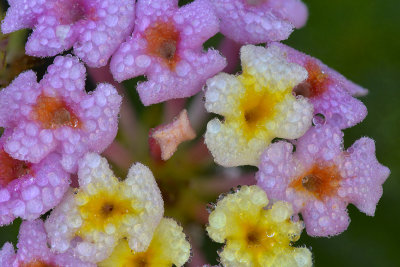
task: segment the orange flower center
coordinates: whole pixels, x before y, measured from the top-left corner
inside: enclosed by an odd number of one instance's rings
[[[71,127],[76,128],[80,127],[80,122],[78,118],[66,104],[65,102],[55,97],[49,97],[44,95],[38,96],[37,102],[33,109],[32,113],[33,119],[39,122],[43,128],[48,129],[55,129],[62,126],[67,126]]]
[[[323,94],[327,89],[327,87],[331,81],[328,75],[322,71],[316,62],[312,60],[308,60],[305,65],[305,67],[308,72],[308,79],[304,82],[295,87],[293,91],[297,95],[301,95],[308,98],[317,97]]]
[[[34,260],[28,263],[23,263],[19,266],[22,267],[59,267],[56,265],[51,263],[47,263],[41,260]]]
[[[23,176],[31,173],[30,166],[31,168],[31,164],[24,161],[21,161],[13,158],[8,155],[10,154],[6,153],[2,148],[0,151],[0,186],[2,187],[6,187],[10,182]]]
[[[318,199],[322,199],[326,197],[332,196],[336,194],[341,180],[342,179],[335,165],[325,166],[318,165],[314,165],[311,169],[297,179],[292,182],[290,186],[298,191],[304,191],[309,193]]]
[[[172,71],[175,67],[175,66],[179,59],[177,54],[179,39],[180,41],[180,35],[172,22],[163,22],[159,21],[161,22],[156,22],[154,26],[147,28],[145,32],[145,38],[147,42],[147,50],[149,54],[156,56],[162,59],[163,62],[168,65]]]

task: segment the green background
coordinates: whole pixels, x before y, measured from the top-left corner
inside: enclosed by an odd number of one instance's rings
[[[312,249],[315,266],[399,266],[400,208],[400,184],[399,180],[400,170],[400,144],[398,140],[400,136],[400,54],[398,50],[400,46],[400,0],[337,0],[331,1],[309,0],[304,2],[308,5],[310,15],[307,25],[302,29],[295,31],[286,43],[300,50],[318,58],[350,79],[370,90],[369,94],[361,99],[368,108],[369,113],[365,121],[355,127],[345,131],[345,143],[348,147],[357,139],[363,136],[368,136],[376,140],[377,157],[380,162],[390,168],[392,173],[384,186],[384,194],[378,205],[375,217],[371,218],[358,211],[354,206],[350,205],[349,210],[352,221],[347,231],[337,237],[327,238],[309,238],[304,233],[298,244],[304,244]],[[6,241],[15,241],[19,220],[12,226],[0,228],[0,246]],[[215,255],[215,251],[209,252]]]

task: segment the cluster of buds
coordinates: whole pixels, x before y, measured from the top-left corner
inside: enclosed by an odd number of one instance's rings
[[[8,0],[10,6],[1,25],[2,32],[6,34],[25,28],[34,29],[26,44],[26,54],[35,57],[56,57],[38,83],[36,73],[31,70],[21,73],[6,87],[0,91],[0,127],[5,129],[0,138],[0,226],[10,224],[19,216],[22,220],[16,253],[11,243],[6,243],[0,252],[0,266],[182,266],[190,259],[191,247],[181,226],[173,219],[164,217],[163,198],[151,170],[139,162],[131,166],[125,179],[116,178],[105,158],[99,155],[108,148],[117,135],[119,115],[122,103],[118,83],[144,74],[148,80],[136,84],[140,99],[145,106],[179,98],[186,98],[204,92],[205,110],[222,116],[208,121],[204,141],[216,163],[225,167],[252,165],[258,167],[255,185],[241,187],[220,198],[211,211],[206,229],[212,241],[226,244],[219,253],[222,266],[312,266],[312,257],[309,248],[293,246],[304,228],[309,236],[334,236],[346,230],[349,224],[347,206],[350,202],[367,215],[373,216],[382,192],[382,185],[389,175],[389,169],[376,161],[374,140],[366,137],[359,139],[349,149],[344,148],[342,130],[358,124],[366,117],[367,109],[356,97],[367,94],[367,90],[353,83],[318,60],[281,43],[295,29],[305,25],[308,15],[307,7],[299,0],[195,0],[180,7],[177,0],[31,0]],[[174,122],[151,129],[149,140],[151,155],[159,161],[169,160],[181,142],[194,139],[196,134],[191,125],[187,111],[183,110]],[[99,84],[92,92],[85,91],[86,65],[92,70],[105,66],[115,81]],[[204,42],[219,32],[225,37],[221,50],[203,48]],[[242,65],[241,72],[236,74],[222,73],[236,62],[239,53]],[[66,51],[71,54],[56,56]]]

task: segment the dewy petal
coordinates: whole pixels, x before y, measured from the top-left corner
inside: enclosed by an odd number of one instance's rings
[[[88,153],[80,163],[78,174],[80,187],[74,194],[71,190],[60,205],[55,208],[46,222],[45,226],[48,233],[52,249],[58,252],[63,252],[71,248],[77,256],[83,260],[94,262],[99,262],[110,256],[118,241],[122,238],[126,238],[130,248],[138,252],[146,250],[150,243],[154,231],[163,215],[163,204],[160,192],[150,170],[142,164],[138,163],[132,166],[125,180],[120,181],[114,176],[105,159],[94,153]],[[81,240],[74,240],[78,235]],[[66,230],[60,233],[60,229]]]
[[[293,222],[290,218],[293,212],[291,205],[286,202],[276,202],[267,210],[268,199],[264,191],[257,186],[243,186],[234,193],[226,196],[219,200],[209,217],[209,224],[206,229],[211,239],[217,242],[226,244],[222,251],[219,253],[223,266],[312,266],[311,252],[307,249],[290,247],[291,242],[297,241],[300,237],[303,226],[301,222]]]
[[[339,193],[343,193],[349,200],[352,203],[361,211],[373,217],[378,202],[381,197],[383,192],[382,185],[388,177],[390,173],[389,169],[378,162],[375,155],[375,141],[369,138],[365,137],[356,141],[348,150],[350,152],[349,156],[345,157],[342,163],[343,168],[343,172],[345,172],[347,177],[358,177],[358,179],[349,179],[343,182],[342,186],[343,190]]]
[[[340,127],[342,129],[350,127],[355,125],[363,120],[367,114],[367,110],[364,104],[360,101],[351,96],[351,91],[354,86],[354,84],[341,75],[324,64],[319,60],[298,51],[286,45],[278,43],[271,43],[269,47],[278,47],[284,53],[288,61],[298,64],[307,69],[308,73],[308,79],[293,90],[294,93],[308,98],[314,107],[314,114],[323,114],[327,123]]]
[[[269,0],[264,2],[271,8],[272,12],[278,16],[283,18],[289,21],[297,28],[301,28],[306,24],[308,17],[308,9],[306,5],[300,0]],[[248,2],[253,1],[260,1],[258,0],[247,0]]]
[[[8,224],[18,217],[29,220],[35,219],[56,206],[61,200],[69,185],[69,174],[64,171],[60,163],[61,157],[54,153],[50,154],[37,164],[17,160],[12,158],[4,151],[3,144],[10,137],[9,132],[7,129],[0,139],[0,165],[1,169],[0,174],[0,225]]]
[[[5,243],[0,251],[0,266],[12,266],[16,256],[15,253],[14,248],[12,244],[7,242],[8,243]]]
[[[217,51],[210,49],[206,52],[203,51],[203,43],[218,32],[218,20],[214,14],[211,4],[206,0],[197,0],[179,9],[177,0],[153,0],[149,1],[139,1],[137,5],[137,16],[135,29],[130,39],[121,45],[118,51],[114,54],[110,64],[111,71],[115,79],[119,82],[143,74],[147,77],[148,81],[138,84],[137,89],[143,105],[149,105],[175,98],[189,97],[199,92],[207,79],[222,70],[226,65],[226,61]]]
[[[373,215],[377,204],[382,194],[382,185],[390,173],[389,169],[378,162],[375,155],[375,148],[373,140],[368,138],[362,138],[354,143],[347,151],[343,151],[343,134],[339,129],[328,124],[324,126],[315,126],[296,142],[296,151],[292,152],[293,145],[283,142],[278,142],[266,149],[262,156],[259,171],[256,175],[257,182],[272,198],[292,203],[295,213],[302,213],[308,235],[316,236],[329,236],[336,235],[347,229],[349,222],[346,206],[350,203],[355,204],[360,210],[368,215]]]
[[[99,267],[113,267],[136,266],[162,267],[177,266],[181,266],[187,262],[190,256],[190,244],[185,238],[182,227],[180,226],[172,219],[162,218],[154,233],[153,238],[147,250],[143,252],[135,252],[131,250],[126,240],[120,240],[118,245],[115,248],[112,255],[104,261],[98,264]]]
[[[300,2],[296,0],[276,0],[272,1],[254,0],[212,0],[218,17],[221,21],[220,28],[221,33],[233,40],[242,44],[256,44],[274,41],[286,40],[293,30],[293,24],[297,27],[303,26],[308,16],[306,7]]]
[[[28,41],[26,48],[28,54],[34,56],[53,56],[72,47],[74,48],[74,53],[79,57],[87,64],[92,67],[98,67],[106,65],[108,60],[118,47],[133,30],[135,15],[135,2],[128,0],[121,0],[117,2],[110,0],[97,0],[93,1],[85,0],[66,0],[44,1],[34,0],[29,2],[29,6],[24,0],[17,0],[13,1],[9,1],[10,7],[2,24],[2,32],[7,33],[24,28],[32,28],[33,32]]]
[[[311,125],[312,115],[312,108],[307,99],[299,97],[295,98],[291,92],[294,87],[307,78],[307,71],[299,65],[287,62],[279,48],[266,48],[249,45],[241,48],[241,56],[243,67],[243,73],[238,76],[220,74],[208,80],[205,93],[206,101],[205,106],[208,111],[217,113],[224,116],[226,120],[222,123],[219,119],[213,119],[208,123],[205,141],[216,162],[224,166],[253,165],[258,165],[259,159],[262,152],[275,137],[295,139],[303,135]]]
[[[68,56],[55,58],[54,63],[48,67],[48,71],[38,85],[36,81],[36,77],[33,72],[29,71],[22,74],[15,79],[12,84],[0,92],[0,126],[9,128],[12,133],[10,137],[4,145],[6,152],[16,159],[38,163],[51,152],[59,152],[62,156],[62,165],[68,172],[76,172],[78,159],[89,151],[102,152],[113,140],[117,131],[118,115],[121,99],[114,87],[107,84],[100,84],[92,94],[85,93],[85,67],[76,57]]]
[[[3,266],[58,266],[73,267],[77,266],[82,267],[94,267],[95,264],[83,262],[76,258],[75,259],[69,250],[67,253],[56,254],[50,251],[47,245],[47,236],[42,221],[38,219],[34,221],[26,221],[22,222],[19,232],[17,248],[18,248],[17,254],[15,255],[14,248],[7,242],[0,253],[0,265]]]

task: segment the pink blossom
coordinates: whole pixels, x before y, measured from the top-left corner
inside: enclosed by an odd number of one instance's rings
[[[115,79],[120,82],[141,75],[146,75],[149,81],[138,84],[137,89],[144,106],[165,101],[170,99],[188,97],[193,95],[200,91],[206,80],[220,71],[225,67],[226,61],[216,50],[210,49],[206,52],[203,51],[203,43],[219,31],[219,23],[208,0],[197,0],[183,7],[178,8],[178,0],[139,0],[137,4],[137,16],[135,29],[131,38],[122,44],[111,60],[111,71]]]
[[[327,125],[315,127],[307,132],[296,144],[296,149],[294,153],[292,144],[284,142],[273,143],[264,153],[261,158],[260,170],[256,176],[258,183],[267,193],[269,197],[280,200],[284,200],[292,203],[295,213],[301,213],[306,225],[307,233],[312,236],[329,236],[336,235],[347,229],[350,220],[346,208],[349,203],[353,204],[361,211],[373,217],[378,202],[382,194],[382,185],[389,175],[389,169],[378,162],[375,155],[375,145],[372,139],[365,137],[356,141],[347,151],[343,151],[343,134],[340,129]]]
[[[32,71],[28,71],[21,74],[6,88],[0,92],[0,126],[11,130],[11,135],[4,144],[4,150],[13,158],[34,163],[38,163],[50,153],[54,151],[59,152],[62,156],[61,164],[68,172],[74,172],[77,168],[77,162],[82,155],[89,151],[101,152],[111,143],[117,133],[118,114],[121,102],[121,98],[114,87],[108,84],[99,84],[96,90],[92,93],[85,93],[85,67],[77,58],[70,56],[60,56],[54,59],[54,64],[50,65],[47,73],[39,83],[36,82],[36,74]]]
[[[5,243],[5,244],[0,252],[0,265],[3,266],[13,267],[34,266],[51,266],[74,267],[95,267],[95,264],[84,262],[74,257],[71,251],[68,251],[64,253],[58,254],[51,252],[47,244],[47,236],[44,227],[43,221],[39,220],[32,221],[26,221],[21,224],[20,229],[17,247],[18,249],[17,253],[15,254],[13,246],[9,243]]]
[[[24,161],[17,160],[12,158],[2,149],[5,142],[10,136],[10,132],[6,131],[0,139],[0,225],[9,224],[17,217],[29,220],[35,219],[56,206],[61,200],[69,185],[69,174],[62,169],[60,162],[61,157],[54,153],[50,154],[37,164],[34,164]]]
[[[317,59],[300,52],[286,45],[278,43],[274,43],[269,46],[277,46],[286,56],[288,61],[303,66],[308,72],[308,79],[304,82],[296,87],[293,91],[296,95],[301,95],[308,98],[314,107],[314,114],[323,114],[327,123],[340,127],[342,129],[354,126],[365,118],[367,114],[367,109],[363,103],[357,99],[351,96],[351,94],[358,95],[363,95],[367,93],[367,90],[353,83],[334,70],[330,68]]]
[[[221,21],[220,28],[221,33],[227,37],[241,44],[255,44],[273,41],[278,41],[287,39],[294,27],[299,28],[305,25],[308,15],[308,11],[306,6],[299,0],[211,0],[214,6],[218,17]]]
[[[3,33],[8,33],[25,28],[32,28],[33,32],[26,45],[26,52],[28,55],[41,57],[53,56],[58,54],[73,47],[75,54],[91,67],[98,67],[106,65],[109,59],[113,53],[118,47],[133,30],[135,15],[135,1],[127,0],[54,0],[50,1],[38,0],[8,0],[10,5],[1,28]]]

